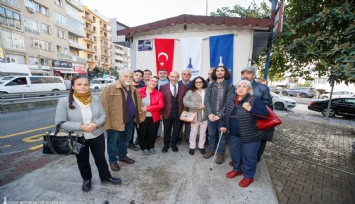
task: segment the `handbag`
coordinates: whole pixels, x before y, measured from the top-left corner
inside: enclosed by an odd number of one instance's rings
[[[281,119],[277,116],[271,108],[266,105],[265,105],[268,112],[268,114],[267,116],[263,116],[255,114],[254,115],[260,118],[264,118],[262,119],[260,119],[256,118],[257,128],[259,130],[263,130],[272,128],[277,126],[281,124],[283,124],[282,123]],[[253,95],[249,100],[248,102],[250,102],[254,97]]]
[[[185,110],[184,110],[181,115],[180,118],[180,120],[188,123],[195,122],[197,121],[197,113],[195,112],[189,112]]]
[[[57,124],[55,132],[46,132],[43,136],[43,154],[50,154],[69,155],[73,154],[78,155],[83,152],[85,145],[85,139],[83,135],[75,134],[77,135],[73,136],[71,131],[67,132],[60,132],[61,126],[65,121],[62,121]]]

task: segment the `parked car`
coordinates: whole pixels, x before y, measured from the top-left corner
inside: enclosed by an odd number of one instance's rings
[[[346,116],[350,116],[355,117],[355,97],[350,97],[352,98],[336,98],[331,100],[331,104],[329,112],[329,117],[335,117],[335,115]],[[308,107],[309,110],[320,112],[325,116],[326,116],[329,99],[327,100],[321,100],[311,101],[309,106]]]
[[[274,93],[270,92],[272,98],[274,109],[279,110],[291,109],[295,107],[296,105],[296,101],[292,99],[287,97],[283,97]]]
[[[280,94],[282,90],[281,88],[276,88],[278,87],[274,88],[276,87],[269,87],[271,93],[272,92],[276,94]]]
[[[315,88],[307,87],[299,87],[295,88],[287,90],[283,90],[282,93],[285,96],[298,96],[304,98],[312,98],[317,95],[317,90],[316,92]]]
[[[63,78],[62,77],[50,76],[6,76],[0,78],[0,93],[15,93],[32,92],[55,91],[59,91],[66,90],[66,89]]]
[[[107,86],[107,84],[111,83],[115,81],[114,79],[110,79],[96,78],[97,79],[93,79],[90,83],[90,88],[93,89],[102,89]]]
[[[332,98],[349,97],[355,97],[355,92],[345,91],[334,91],[332,95]],[[326,92],[319,97],[322,99],[326,99],[330,98],[330,92]]]

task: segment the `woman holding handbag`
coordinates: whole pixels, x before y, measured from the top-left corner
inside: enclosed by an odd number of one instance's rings
[[[236,94],[231,95],[226,102],[225,112],[220,122],[220,131],[229,137],[229,146],[232,158],[233,170],[226,174],[226,178],[233,178],[242,174],[244,177],[239,184],[240,187],[247,187],[253,182],[256,170],[257,160],[257,155],[261,140],[263,139],[263,135],[258,133],[256,119],[259,115],[261,120],[263,116],[267,116],[268,112],[265,105],[261,99],[252,95],[252,86],[249,80],[240,80],[236,86]]]
[[[159,91],[155,89],[158,83],[159,78],[156,76],[154,76],[149,78],[147,82],[147,86],[138,89],[138,93],[139,93],[142,99],[143,104],[142,111],[146,113],[146,119],[139,125],[138,132],[140,149],[142,150],[144,155],[156,154],[154,147],[157,133],[160,121],[160,111],[164,106],[164,101],[163,94]]]
[[[194,151],[196,147],[196,140],[199,129],[199,136],[198,147],[201,154],[205,154],[204,144],[206,140],[207,118],[206,114],[204,110],[205,108],[204,106],[205,90],[208,84],[202,77],[198,76],[198,77],[194,78],[191,84],[192,84],[191,88],[186,94],[183,99],[184,106],[189,108],[189,112],[196,112],[197,118],[196,122],[191,122],[191,128],[189,140],[189,154],[194,156]]]
[[[74,131],[80,134],[84,134],[85,140],[85,146],[84,150],[81,154],[76,155],[78,167],[79,167],[80,173],[83,179],[82,190],[85,191],[89,191],[91,187],[91,182],[92,174],[89,159],[89,148],[91,151],[93,156],[102,182],[110,182],[113,184],[120,184],[122,179],[111,177],[105,157],[105,142],[104,131],[102,127],[106,117],[100,99],[96,96],[91,95],[88,78],[84,76],[79,75],[72,78],[71,83],[71,89],[68,97],[59,98],[56,111],[55,122],[57,124],[64,121],[60,128],[69,131]]]

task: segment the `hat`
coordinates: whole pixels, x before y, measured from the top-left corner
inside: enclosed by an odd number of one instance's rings
[[[250,72],[254,72],[255,74],[255,67],[247,67],[241,70],[243,71],[240,72],[246,71]]]

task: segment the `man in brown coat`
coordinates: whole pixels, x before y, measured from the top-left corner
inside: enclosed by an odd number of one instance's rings
[[[129,69],[124,69],[120,71],[119,79],[115,82],[108,85],[102,92],[100,98],[106,114],[106,120],[103,127],[107,132],[107,145],[110,167],[114,171],[118,171],[120,168],[117,162],[117,155],[120,162],[121,161],[132,165],[135,161],[127,156],[127,149],[132,136],[133,124],[134,121],[137,125],[141,122],[145,120],[145,112],[140,111],[143,105],[140,96],[132,83],[133,77],[133,72]]]

